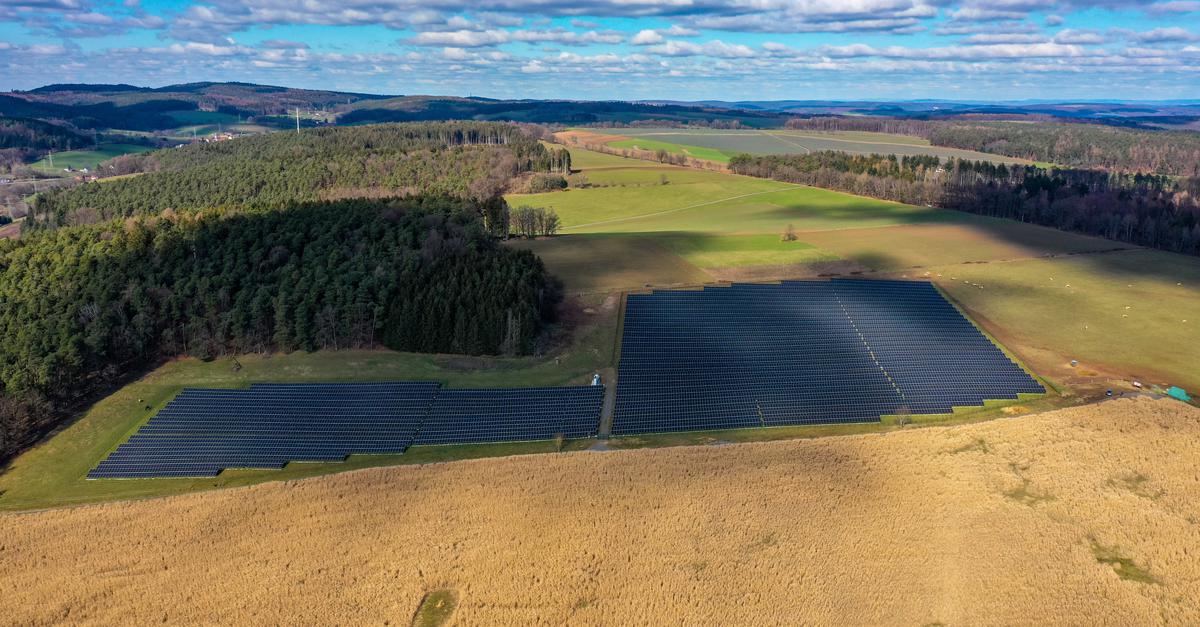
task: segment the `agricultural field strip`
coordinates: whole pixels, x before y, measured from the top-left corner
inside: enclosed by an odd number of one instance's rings
[[[786,142],[784,138],[809,138],[827,141],[858,145],[867,144],[883,146],[894,146],[910,148],[917,147],[938,148],[928,143],[917,141],[912,142],[880,141],[873,139],[852,139],[839,137],[831,134],[811,134],[795,132],[761,130],[754,133],[770,137],[812,151],[808,146],[795,142]],[[692,132],[647,132],[627,135],[632,138],[642,137],[677,136],[689,137],[702,136],[722,136],[745,137],[748,133],[703,133],[699,134]]]
[[[813,152],[812,149],[800,143],[785,139],[782,136],[774,134],[764,132],[763,134],[771,137],[781,142],[797,147],[801,148],[805,150],[807,154],[811,154]]]
[[[709,201],[652,213],[629,216],[607,220],[563,227],[564,231],[572,229],[576,229],[602,225],[664,215],[721,203],[738,199],[782,192],[807,187],[800,185],[792,185],[787,187],[751,193]]]

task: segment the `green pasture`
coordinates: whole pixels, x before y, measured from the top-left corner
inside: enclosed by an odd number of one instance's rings
[[[837,192],[715,172],[693,171],[687,177],[665,185],[635,184],[631,181],[626,184],[529,195],[509,195],[508,202],[514,206],[527,205],[554,209],[562,221],[562,233],[578,233],[682,231],[745,233],[782,233],[790,223],[798,230],[817,230],[882,226],[957,219],[957,215],[949,212],[854,196]],[[645,176],[648,183],[659,177],[657,172],[640,170],[628,176]]]
[[[510,246],[531,250],[539,256],[554,275],[563,281],[567,293],[606,293],[612,290],[642,289],[649,285],[661,286],[702,284],[711,281],[711,277],[695,265],[672,251],[662,242],[649,237],[606,234],[569,234],[534,240],[510,240]]]
[[[693,232],[668,232],[645,237],[652,239],[692,264],[701,268],[719,268],[767,265],[800,264],[839,259],[837,255],[801,241],[784,241],[779,235],[769,234],[747,235],[715,235]]]
[[[111,143],[101,145],[95,149],[87,150],[64,151],[53,155],[53,166],[50,165],[50,157],[44,158],[32,164],[33,168],[48,172],[60,172],[66,168],[78,170],[85,168],[95,169],[98,164],[109,159],[126,154],[151,151],[152,147],[133,144]]]
[[[699,159],[723,163],[728,163],[733,155],[713,148],[680,144],[641,137],[633,139],[612,142],[607,145],[617,148],[622,148],[655,151],[662,150],[672,154],[680,154]]]

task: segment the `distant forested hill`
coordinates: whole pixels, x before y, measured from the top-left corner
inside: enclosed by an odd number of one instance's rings
[[[194,109],[194,105],[188,102],[169,99],[160,99],[121,106],[108,101],[85,105],[66,105],[5,95],[0,95],[0,116],[34,118],[44,120],[62,121],[80,129],[105,129],[114,128],[147,131],[178,126],[176,121],[164,114],[171,111]]]
[[[235,208],[195,213],[169,213],[35,232],[18,241],[0,240],[0,461],[10,456],[60,421],[69,409],[127,374],[161,357],[184,354],[205,358],[232,352],[361,347],[381,343],[400,350],[470,354],[527,353],[558,301],[560,290],[534,254],[501,246],[487,233],[472,202],[435,197],[416,197],[403,200],[356,200],[302,204],[269,210]],[[453,154],[442,165],[454,168]]]
[[[299,201],[364,196],[400,196],[421,193],[485,201],[500,194],[513,176],[527,171],[564,172],[571,166],[567,150],[546,148],[532,133],[516,125],[480,122],[385,125],[313,129],[298,133],[277,133],[221,142],[194,145],[123,157],[117,163],[123,172],[147,172],[134,178],[94,183],[40,195],[34,205],[31,222],[44,227],[91,223],[115,217],[228,205],[277,208]]]
[[[0,117],[0,149],[9,149],[13,148],[37,150],[45,150],[50,149],[59,151],[76,149],[93,144],[92,138],[65,127],[34,119],[24,118]]]
[[[479,98],[466,98],[411,96],[359,102],[346,108],[337,120],[340,124],[467,119],[527,122],[531,123],[576,125],[597,124],[623,124],[652,121],[663,123],[710,125],[738,125],[750,127],[779,127],[786,119],[776,112],[735,110],[723,108],[613,101],[497,100]]]
[[[107,103],[120,107],[139,105],[148,107],[149,103],[168,101],[178,108],[172,110],[194,110],[202,108],[246,115],[272,115],[285,114],[297,107],[308,109],[338,107],[362,100],[379,99],[388,97],[360,93],[302,89],[235,82],[198,82],[154,88],[138,87],[127,85],[55,84],[16,94],[19,97],[30,101],[65,106],[90,106]]]

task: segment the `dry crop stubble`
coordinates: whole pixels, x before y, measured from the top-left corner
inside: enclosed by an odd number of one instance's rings
[[[452,589],[459,593],[452,624],[666,623],[967,624],[1194,624],[1200,621],[1200,481],[1194,465],[1200,453],[1200,411],[1172,401],[1122,400],[972,425],[910,429],[885,434],[737,445],[539,455],[373,470],[164,499],[0,516],[0,603],[11,622],[143,622],[154,620],[221,622],[408,622],[429,591]],[[1113,567],[1117,557],[1151,578],[1149,583]]]

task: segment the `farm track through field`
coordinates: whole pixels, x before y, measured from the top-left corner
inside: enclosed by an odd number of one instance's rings
[[[785,139],[784,137],[773,133],[763,132],[762,134],[775,139],[783,143],[804,149],[807,155],[813,153],[812,149],[798,142]]]
[[[804,185],[792,185],[787,187],[739,195],[661,211],[588,223],[564,227],[561,229],[564,231],[602,225],[635,220],[650,217],[665,215],[687,210],[745,198],[804,188]]]

